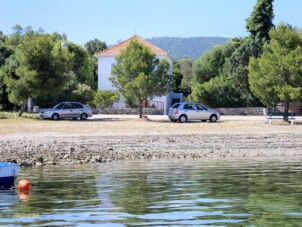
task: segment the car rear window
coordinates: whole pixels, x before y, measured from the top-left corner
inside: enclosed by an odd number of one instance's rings
[[[177,109],[180,105],[181,104],[178,103],[174,104],[171,108]]]
[[[73,103],[72,108],[83,108],[83,106],[81,104],[77,103]]]

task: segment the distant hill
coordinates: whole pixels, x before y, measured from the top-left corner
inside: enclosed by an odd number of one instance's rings
[[[166,51],[168,51],[173,59],[174,60],[179,60],[186,56],[193,60],[197,59],[201,54],[210,49],[214,46],[220,44],[226,43],[229,39],[230,38],[214,37],[191,37],[187,38],[167,37],[156,37],[147,39],[146,40]]]

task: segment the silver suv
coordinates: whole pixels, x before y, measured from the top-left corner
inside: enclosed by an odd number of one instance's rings
[[[203,104],[191,102],[183,102],[179,103],[175,103],[169,110],[168,116],[170,120],[175,122],[178,121],[182,123],[187,121],[188,120],[198,120],[205,121],[209,120],[211,122],[215,122],[220,119],[220,115],[218,111],[209,108],[203,105]]]
[[[50,109],[42,109],[39,113],[40,117],[44,119],[50,118],[48,119],[56,120],[68,118],[76,119],[79,118],[82,120],[86,120],[87,118],[92,116],[92,111],[90,107],[86,106],[81,103],[77,102],[62,102]]]

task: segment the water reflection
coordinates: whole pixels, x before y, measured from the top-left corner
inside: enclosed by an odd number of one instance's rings
[[[302,220],[302,186],[301,182],[302,174],[302,167],[301,162],[282,163],[278,162],[265,163],[261,162],[218,162],[188,161],[184,162],[172,160],[168,161],[112,163],[99,165],[82,166],[48,167],[21,169],[19,179],[25,177],[30,179],[33,185],[31,195],[23,198],[14,191],[7,195],[6,199],[0,195],[0,225],[49,225],[68,226],[72,225],[123,226],[207,226],[236,225],[241,226],[252,225],[256,226],[275,225],[298,225]]]

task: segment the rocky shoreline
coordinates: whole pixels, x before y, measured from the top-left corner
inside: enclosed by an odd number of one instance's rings
[[[177,159],[184,159],[192,158],[197,159],[210,159],[217,158],[225,159],[252,158],[262,158],[269,159],[273,157],[279,157],[283,158],[294,157],[302,161],[302,133],[291,133],[242,134],[238,135],[234,134],[214,134],[168,135],[142,135],[90,136],[54,136],[50,137],[34,136],[7,137],[0,138],[0,156],[2,161],[15,161],[21,166],[44,165],[57,165],[76,164],[99,163],[126,160],[144,159],[145,160],[179,158]]]

